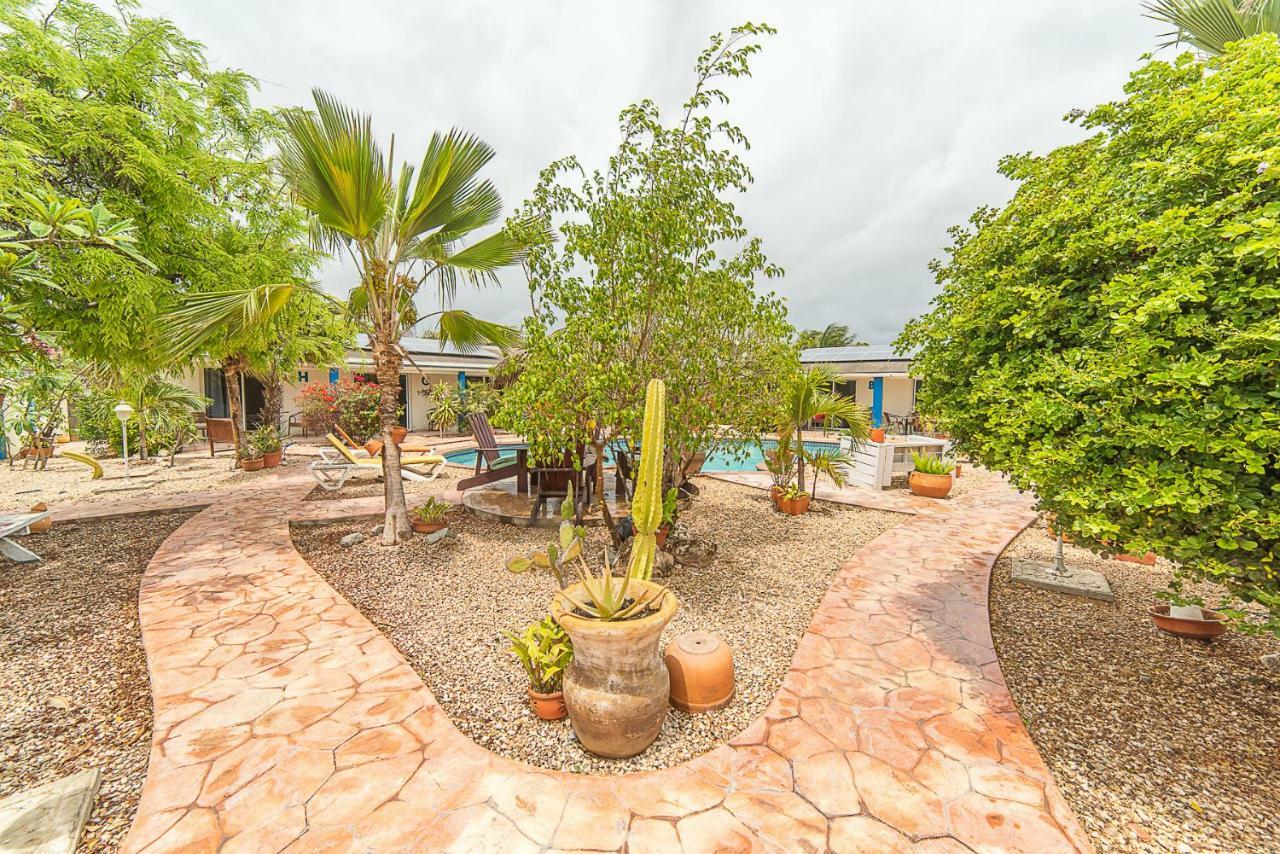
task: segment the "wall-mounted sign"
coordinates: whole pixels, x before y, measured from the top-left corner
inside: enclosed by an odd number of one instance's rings
[[[329,369],[329,384],[335,384],[339,382],[340,369],[335,367]]]
[[[297,373],[297,379],[298,383],[305,383],[309,382],[309,372],[300,370]]]

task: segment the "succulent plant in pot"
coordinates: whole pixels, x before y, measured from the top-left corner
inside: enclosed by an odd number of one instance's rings
[[[573,658],[572,642],[558,623],[548,616],[541,621],[527,626],[522,634],[506,633],[512,644],[509,650],[521,663],[529,680],[527,691],[531,707],[539,718],[550,721],[562,719],[567,713],[563,697],[562,684],[564,672]]]
[[[910,491],[916,495],[934,498],[945,498],[951,490],[953,481],[952,474],[954,464],[940,457],[912,452],[914,469],[909,476]]]
[[[434,497],[428,497],[426,501],[413,509],[411,516],[411,526],[415,532],[428,534],[437,532],[447,527],[448,523],[444,516],[452,509],[452,505],[447,502],[440,501]]]

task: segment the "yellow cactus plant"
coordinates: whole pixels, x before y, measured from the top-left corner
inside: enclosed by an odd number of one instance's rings
[[[661,524],[663,515],[662,484],[664,457],[665,402],[665,385],[661,379],[653,379],[647,386],[639,471],[632,506],[634,541],[631,548],[628,577],[651,580],[657,546],[655,535]]]

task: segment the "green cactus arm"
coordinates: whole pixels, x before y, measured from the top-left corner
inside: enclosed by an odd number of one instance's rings
[[[664,458],[665,404],[665,385],[661,379],[650,380],[647,388],[639,470],[637,485],[632,504],[632,515],[635,534],[627,575],[632,578],[651,579],[656,549],[655,534],[661,524],[663,509],[661,490]]]

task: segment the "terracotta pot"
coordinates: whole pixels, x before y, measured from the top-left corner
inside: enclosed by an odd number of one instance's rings
[[[810,506],[811,498],[809,495],[805,494],[792,498],[780,498],[778,502],[779,509],[788,515],[795,516],[802,515],[808,512]]]
[[[390,432],[393,441],[398,445],[402,444],[408,433],[407,428],[400,426],[392,428]]]
[[[411,519],[411,526],[414,531],[419,533],[428,534],[435,533],[448,527],[448,523],[445,519],[435,522],[425,522],[414,519]]]
[[[531,707],[537,717],[546,721],[555,721],[564,718],[567,713],[563,691],[558,691],[546,694],[535,692],[530,686],[527,691]]]
[[[39,459],[47,459],[52,457],[53,453],[53,447],[41,447],[39,448],[32,448],[26,449],[25,454],[28,457]]]
[[[657,737],[667,710],[670,685],[668,670],[657,650],[662,633],[679,608],[675,596],[667,590],[654,609],[637,619],[607,622],[588,619],[572,613],[573,605],[559,595],[552,601],[551,614],[573,641],[574,657],[563,677],[563,693],[570,721],[581,744],[592,753],[609,758],[626,758],[644,751]],[[660,584],[632,579],[628,589],[629,595],[647,595],[662,588]],[[569,587],[567,592],[578,599],[590,598],[580,582]]]
[[[882,443],[885,441],[886,431],[882,428],[872,428],[870,431],[870,441],[877,443]]]
[[[247,472],[257,471],[262,469],[264,465],[264,461],[263,458],[250,459],[247,458],[240,460],[240,468]]]
[[[775,507],[780,509],[780,503],[785,490],[781,487],[775,485],[770,488],[770,496]]]
[[[30,525],[29,529],[31,533],[43,533],[49,531],[53,525],[52,519],[46,518]],[[48,510],[48,506],[42,501],[31,506],[30,512],[35,513],[44,512]]]
[[[731,651],[715,634],[703,631],[695,631],[682,636],[666,647],[665,659],[671,682],[670,703],[683,711],[694,713],[717,710],[729,705],[734,693],[734,665]]]
[[[909,476],[910,491],[915,495],[939,499],[946,498],[951,490],[953,483],[952,475],[940,475],[928,474],[918,471],[912,471]]]
[[[1201,608],[1202,620],[1169,616],[1170,606],[1166,604],[1159,604],[1150,606],[1148,613],[1155,626],[1161,630],[1179,637],[1197,639],[1211,639],[1224,633],[1227,627],[1226,618],[1218,612],[1208,609]]]
[[[960,478],[962,474],[962,464],[956,462],[953,474],[956,479]]]
[[[655,533],[655,538],[658,548],[665,548],[668,535],[670,531],[670,525],[664,523]]]
[[[263,464],[263,468],[268,469],[278,467],[282,460],[283,450],[278,450],[273,452],[265,453],[262,458]]]
[[[1158,558],[1154,552],[1148,552],[1144,555],[1114,554],[1111,558],[1124,562],[1134,563],[1147,566],[1153,566]]]

